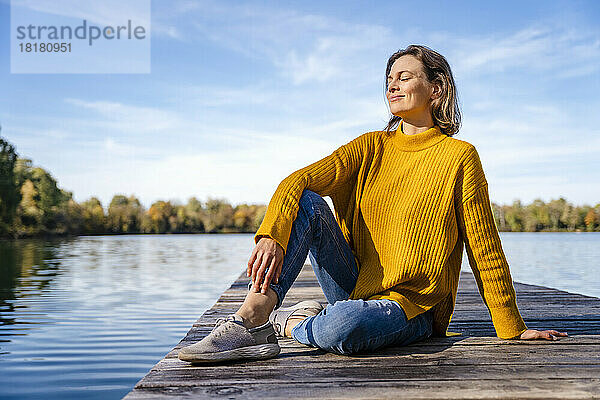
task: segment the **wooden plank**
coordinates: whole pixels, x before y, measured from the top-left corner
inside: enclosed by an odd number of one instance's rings
[[[382,368],[375,366],[368,367],[364,366],[357,367],[349,366],[341,367],[319,368],[313,375],[309,368],[255,368],[251,372],[246,368],[240,366],[220,369],[187,368],[164,370],[153,370],[135,388],[152,388],[169,386],[192,387],[211,385],[237,386],[248,384],[269,384],[274,386],[291,382],[304,382],[308,385],[323,383],[374,381],[394,381],[399,385],[416,380],[443,380],[448,381],[469,380],[473,381],[478,379],[491,381],[498,380],[500,375],[504,380],[527,379],[537,379],[549,381],[572,379],[598,379],[600,368],[587,368],[583,366],[555,366],[549,372],[547,366],[515,366],[509,368],[505,366],[488,366],[484,369],[475,371],[470,366],[455,366],[451,368],[444,366],[426,366]],[[541,373],[545,376],[540,379]]]
[[[597,390],[600,385],[600,379],[562,379],[558,380],[548,379],[516,379],[512,380],[498,379],[484,380],[476,378],[474,379],[446,380],[418,379],[407,381],[377,381],[373,380],[332,382],[320,383],[290,382],[274,385],[269,383],[229,385],[218,383],[194,386],[179,386],[173,385],[155,388],[141,388],[133,391],[124,399],[129,400],[149,399],[186,398],[275,399],[290,398],[316,399],[333,398],[389,399],[407,398],[412,399],[505,399],[588,399],[597,398]]]
[[[511,366],[523,368],[528,366],[545,368],[549,365],[558,368],[579,367],[583,366],[586,371],[594,371],[595,376],[600,377],[600,360],[598,356],[584,350],[566,352],[564,348],[565,355],[555,349],[548,348],[544,351],[523,351],[523,349],[515,348],[508,351],[499,347],[495,348],[462,348],[444,352],[430,347],[423,347],[410,354],[403,354],[397,351],[387,352],[381,350],[381,354],[358,357],[351,357],[328,354],[316,349],[286,348],[281,357],[270,360],[228,364],[224,371],[223,366],[198,366],[183,362],[174,357],[165,358],[151,369],[157,371],[194,368],[203,371],[216,371],[224,377],[231,372],[237,374],[236,365],[246,369],[250,366],[266,371],[270,369],[291,371],[310,367],[307,373],[312,376],[314,372],[327,375],[326,370],[343,370],[347,365],[353,368],[361,367],[360,375],[371,369],[376,370],[385,362],[386,369],[393,368],[393,373],[404,369],[419,368],[461,366],[471,370],[481,367],[487,371],[497,370],[502,371]],[[435,354],[429,354],[424,351],[435,352]]]
[[[449,347],[463,354],[471,349],[477,352],[493,354],[498,351],[508,352],[511,347],[520,353],[534,351],[540,354],[547,352],[557,353],[566,352],[576,352],[580,351],[594,357],[600,357],[600,343],[598,343],[598,336],[592,335],[583,335],[566,338],[562,338],[557,341],[543,341],[527,342],[516,340],[509,341],[488,337],[469,337],[469,339],[483,339],[482,343],[471,341],[453,341],[459,337],[445,338],[433,338],[403,347],[390,347],[386,349],[382,349],[368,356],[372,357],[379,354],[385,357],[389,357],[388,351],[398,356],[408,354],[415,358],[421,352],[438,352]],[[293,349],[294,351],[303,350],[310,351],[315,350],[289,339],[283,339],[279,341],[283,352]],[[209,329],[195,337],[183,340],[171,351],[164,358],[176,357],[178,349],[193,343],[208,334]],[[360,357],[363,355],[355,355],[351,357]],[[522,348],[528,346],[531,348]]]
[[[496,337],[488,311],[480,296],[472,274],[462,271],[455,310],[449,330],[463,335],[446,338],[432,338],[403,347],[390,347],[368,354],[340,356],[300,344],[290,339],[279,340],[283,352],[275,359],[205,366],[194,366],[176,359],[178,349],[201,339],[210,332],[216,319],[236,311],[246,295],[248,280],[243,274],[222,294],[217,302],[198,319],[184,339],[143,377],[125,399],[143,399],[188,397],[269,398],[396,398],[400,397],[433,399],[450,398],[462,399],[479,398],[570,399],[591,398],[600,392],[600,299],[533,285],[514,282],[518,305],[529,328],[566,330],[571,336],[557,341],[535,341],[503,340]],[[309,265],[304,267],[284,302],[285,306],[310,297],[327,304]]]

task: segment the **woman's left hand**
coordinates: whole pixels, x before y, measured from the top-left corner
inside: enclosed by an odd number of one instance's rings
[[[528,329],[520,335],[519,339],[526,340],[534,340],[538,339],[553,340],[558,340],[560,336],[568,336],[567,332],[559,332],[555,330],[548,330],[540,331],[532,329]]]

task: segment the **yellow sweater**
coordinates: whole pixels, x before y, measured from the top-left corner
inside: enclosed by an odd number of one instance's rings
[[[332,199],[337,222],[357,261],[359,275],[350,299],[392,299],[400,304],[410,319],[434,307],[434,336],[453,335],[446,330],[453,314],[464,245],[481,295],[488,309],[498,337],[505,339],[516,337],[527,329],[516,305],[516,297],[508,264],[502,249],[490,202],[487,183],[478,153],[472,144],[443,134],[437,126],[416,135],[405,135],[401,126],[389,136],[382,131],[367,132],[335,150],[332,154],[290,174],[280,183],[268,205],[265,217],[254,237],[256,244],[262,236],[272,237],[286,250],[293,222],[299,209],[299,198],[305,188]]]

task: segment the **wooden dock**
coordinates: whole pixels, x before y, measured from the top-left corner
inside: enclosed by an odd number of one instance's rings
[[[300,344],[291,339],[280,339],[281,354],[274,359],[207,366],[193,366],[176,358],[178,349],[198,341],[209,333],[217,318],[235,312],[245,297],[248,279],[244,273],[193,326],[184,339],[141,379],[124,399],[201,398],[261,399],[270,398],[333,398],[488,399],[581,399],[600,398],[600,299],[544,287],[514,282],[518,305],[528,327],[534,329],[555,329],[568,332],[570,336],[556,341],[540,341],[502,340],[497,338],[488,312],[480,296],[472,273],[461,272],[457,302],[449,330],[463,335],[445,338],[433,338],[404,347],[388,348],[374,353],[351,356],[336,355]],[[306,265],[284,301],[285,306],[304,299],[314,299],[327,303],[310,266]]]

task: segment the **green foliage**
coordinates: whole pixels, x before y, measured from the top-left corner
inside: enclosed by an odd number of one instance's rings
[[[141,232],[141,226],[144,213],[144,209],[139,200],[134,196],[127,197],[121,194],[116,194],[112,199],[108,208],[108,217],[107,228],[110,233],[137,233]]]
[[[152,205],[146,214],[142,224],[143,232],[152,233],[158,233],[177,232],[180,224],[178,224],[178,216],[177,209],[168,201],[158,201],[152,204]]]
[[[13,145],[0,137],[0,236],[6,236],[10,234],[13,221],[16,215],[16,211],[20,200],[20,195],[15,177],[15,167],[18,156]]]
[[[205,205],[205,210],[204,221],[205,231],[209,233],[228,232],[234,232],[233,217],[234,211],[232,206],[223,199],[213,198],[209,197]]]
[[[511,231],[515,232],[526,231],[530,232],[553,231],[566,231],[570,232],[593,231],[600,231],[600,203],[593,207],[586,205],[578,207],[571,204],[566,199],[562,198],[545,203],[540,199],[535,199],[531,204],[523,206],[520,201],[514,201],[512,205],[499,205],[492,203],[496,223],[500,231]]]
[[[233,216],[233,224],[236,230],[244,232],[255,232],[259,228],[266,211],[266,206],[262,205],[253,205],[241,204],[234,209]]]
[[[95,197],[91,197],[91,198],[81,203],[81,208],[83,228],[83,232],[87,234],[99,234],[106,233],[107,229],[107,218],[105,214],[100,200]]]
[[[17,159],[14,169],[14,176],[20,192],[20,201],[17,207],[15,219],[12,227],[13,235],[19,237],[23,236],[50,235],[71,233],[78,234],[81,230],[79,207],[72,199],[72,193],[60,189],[52,175],[42,168],[33,166],[30,159]]]
[[[184,227],[185,232],[205,232],[205,227],[204,222],[206,218],[206,211],[203,207],[201,202],[195,197],[193,197],[188,200],[188,202],[183,208],[183,213]]]

